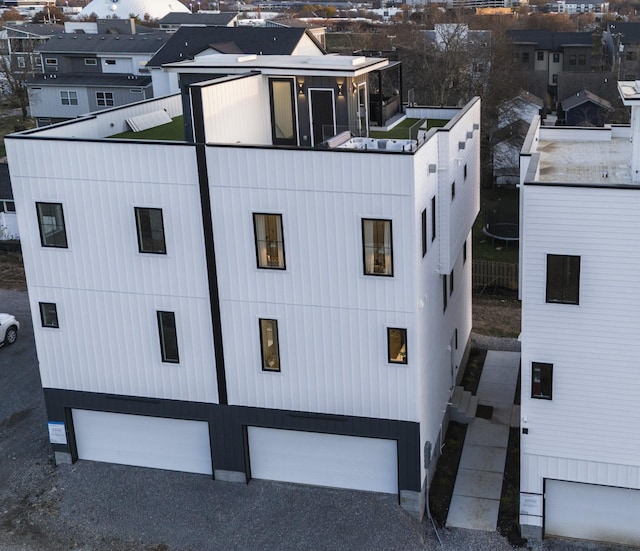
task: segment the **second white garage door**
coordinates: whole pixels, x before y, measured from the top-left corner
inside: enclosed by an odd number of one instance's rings
[[[547,479],[545,487],[545,534],[598,541],[622,543],[632,545],[640,545],[640,526],[638,519],[640,508],[640,490],[628,489]]]
[[[398,494],[397,443],[393,440],[359,437],[255,427],[248,427],[248,433],[251,476],[255,478],[379,492]]]
[[[75,409],[72,412],[78,458],[113,463],[205,474],[212,474],[212,465],[208,422],[174,419]]]

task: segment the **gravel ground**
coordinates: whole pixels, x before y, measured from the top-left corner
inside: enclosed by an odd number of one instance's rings
[[[471,332],[471,347],[486,350],[511,351],[520,351],[520,343],[517,339],[513,338],[498,337],[481,335]]]
[[[498,551],[512,548],[499,533],[454,529],[440,529],[441,547],[429,520],[418,523],[400,509],[395,496],[300,486],[255,480],[247,485],[214,481],[205,476],[83,461],[70,465],[54,467],[46,429],[46,418],[26,292],[0,290],[0,310],[15,313],[22,324],[18,342],[10,347],[0,348],[0,551],[181,551],[230,550],[402,550]],[[627,551],[631,548],[555,540],[546,540],[529,546],[533,551]],[[495,341],[474,335],[476,347],[518,346],[513,339]]]

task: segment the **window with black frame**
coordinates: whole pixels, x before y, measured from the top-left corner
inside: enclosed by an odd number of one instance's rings
[[[162,209],[156,208],[135,207],[135,214],[139,251],[141,253],[145,253],[166,254],[166,248]]]
[[[36,206],[39,228],[41,243],[43,247],[66,248],[68,247],[63,208],[62,203],[51,203],[37,202]]]
[[[362,226],[363,249],[364,263],[364,275],[393,276],[392,239],[392,225],[391,220],[373,219],[362,219]]]
[[[580,256],[547,254],[546,289],[546,303],[579,304],[580,270]]]

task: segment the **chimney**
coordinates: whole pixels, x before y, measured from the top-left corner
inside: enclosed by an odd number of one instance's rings
[[[135,18],[131,17],[130,20],[130,30],[132,35],[135,35],[136,33],[136,27]]]

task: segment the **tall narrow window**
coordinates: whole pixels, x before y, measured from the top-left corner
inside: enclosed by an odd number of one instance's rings
[[[431,216],[432,236],[432,240],[433,242],[436,238],[437,221],[436,216],[436,197],[434,196],[431,200]]]
[[[391,220],[363,219],[362,222],[363,244],[364,268],[364,274],[369,275],[374,275],[393,276],[392,244],[392,225]]]
[[[428,210],[424,209],[421,214],[422,230],[422,256],[424,257],[427,252],[427,211]]]
[[[174,312],[161,311],[157,311],[157,315],[160,343],[162,361],[169,363],[179,363],[178,345],[176,324]]]
[[[443,311],[446,311],[447,306],[448,302],[448,287],[447,276],[446,274],[442,276],[442,283],[443,305]]]
[[[279,346],[277,320],[271,319],[259,319],[261,345],[262,367],[263,371],[273,371],[280,372]]]
[[[42,327],[55,328],[59,328],[59,324],[57,312],[57,305],[54,303],[46,303],[40,302],[39,305],[41,320]]]
[[[274,145],[297,145],[297,132],[295,114],[295,104],[294,81],[291,79],[272,79],[269,81],[270,87],[270,92],[272,123],[272,137]]]
[[[285,269],[285,259],[283,235],[282,222],[282,215],[278,214],[270,214],[254,213],[253,217],[257,262],[258,268],[277,269]]]
[[[162,213],[162,209],[158,208],[152,208],[134,207],[135,213],[138,240],[139,252],[144,253],[166,254],[166,248]]]
[[[451,199],[452,201],[455,199],[456,189],[456,184],[454,180],[451,185]]]
[[[532,398],[546,399],[551,400],[552,398],[552,386],[553,364],[546,363],[532,362],[531,395]]]
[[[449,291],[450,295],[452,295],[454,291],[454,271],[453,268],[449,276]]]
[[[463,245],[463,264],[466,263],[467,259],[467,241],[466,239]]]
[[[407,364],[407,340],[406,329],[402,328],[387,328],[388,354],[388,362],[391,363]]]
[[[40,234],[41,243],[43,247],[47,247],[68,248],[62,203],[47,203],[37,202],[36,205]]]
[[[546,303],[579,304],[580,262],[580,256],[560,255],[547,254],[547,261]]]

